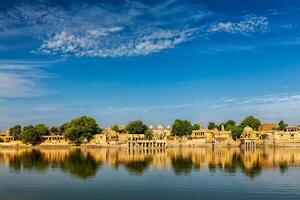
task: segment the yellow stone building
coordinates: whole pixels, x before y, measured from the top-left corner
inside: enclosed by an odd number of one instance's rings
[[[232,135],[231,131],[227,131],[224,129],[224,125],[222,125],[222,129],[221,130],[215,129],[214,133],[214,137],[215,143],[217,143],[230,142],[232,139]]]
[[[201,126],[199,130],[193,130],[192,132],[191,139],[194,144],[206,144],[206,146],[239,146],[239,142],[232,139],[232,135],[231,131],[227,131],[223,128],[225,127],[223,125],[221,130],[215,129],[212,130],[201,128]]]
[[[193,130],[192,133],[191,137],[193,141],[194,141],[198,143],[212,143],[212,142],[214,138],[214,132],[216,131],[207,129],[200,128],[199,130]]]
[[[154,140],[161,139],[159,140],[164,139],[165,139],[170,136],[171,136],[171,128],[168,124],[165,129],[162,125],[158,125],[157,127],[153,127],[152,124],[149,128],[152,130],[153,134],[153,138]]]
[[[9,131],[9,130],[4,131],[6,132],[0,132],[0,142],[5,143],[9,143],[13,145],[15,145],[20,143],[22,143],[15,138],[16,137],[10,136]]]
[[[256,131],[248,127],[245,128],[243,134],[242,134],[240,139],[242,144],[247,143],[253,142],[257,145],[262,145],[262,144],[266,145],[285,146],[300,146],[300,127],[298,126],[288,126],[283,131],[274,129],[272,130],[268,130]]]
[[[289,146],[300,146],[300,126],[287,126],[284,130],[280,131],[273,128],[269,128],[267,127],[275,127],[273,125],[260,129],[257,131],[249,127],[245,127],[239,141],[232,140],[232,135],[231,131],[226,131],[223,126],[220,130],[216,129],[212,130],[200,127],[199,130],[193,130],[191,135],[180,137],[171,135],[171,127],[169,126],[164,127],[161,125],[155,126],[157,127],[150,126],[154,137],[150,140],[142,134],[127,134],[125,131],[117,132],[110,128],[104,128],[102,133],[94,135],[89,141],[84,142],[84,145],[90,145],[107,147],[111,146],[128,148],[133,146],[142,148],[165,147],[195,147],[199,146],[214,147],[240,146],[240,143],[248,148],[253,148],[253,146],[262,145]],[[42,136],[42,141],[41,145],[72,145],[63,135],[51,135],[49,136]],[[21,141],[16,140],[14,137],[9,135],[9,131],[0,133],[0,145],[23,145]],[[125,126],[119,126],[119,130],[124,130]]]
[[[63,135],[49,135],[45,136],[41,136],[41,138],[42,142],[41,145],[66,145],[70,143]]]
[[[288,126],[282,131],[273,130],[272,135],[270,134],[268,135],[269,139],[271,139],[275,146],[276,145],[281,145],[285,146],[286,145],[293,146],[299,144],[300,146],[300,127],[298,126]]]

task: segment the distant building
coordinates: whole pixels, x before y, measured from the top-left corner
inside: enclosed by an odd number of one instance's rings
[[[0,136],[9,136],[9,130],[7,129],[6,131],[2,131],[1,129],[0,133]]]
[[[223,128],[225,127],[223,125],[221,130],[216,129],[212,130],[201,128],[201,126],[199,130],[193,130],[192,133],[191,138],[194,142],[196,144],[210,144],[223,146],[223,145],[227,146],[228,145],[237,145],[237,143],[232,139],[232,135],[231,131],[227,131]]]
[[[269,124],[262,124],[260,128],[259,127],[259,131],[269,131],[273,130],[277,128],[277,125],[272,123],[267,123]]]
[[[153,139],[160,140],[158,139],[163,139],[171,135],[171,130],[169,125],[165,128],[161,125],[159,125],[155,128],[154,126],[150,126],[151,131],[152,129],[153,135]]]
[[[299,132],[300,130],[300,126],[287,126],[284,130],[284,131],[289,132]]]

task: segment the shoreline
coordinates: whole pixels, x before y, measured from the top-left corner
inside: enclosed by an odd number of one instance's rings
[[[101,148],[110,148],[117,149],[115,148],[134,150],[156,150],[174,148],[239,148],[243,149],[243,146],[239,145],[238,146],[234,145],[221,145],[203,144],[199,145],[184,144],[168,145],[164,147],[141,148],[130,148],[125,144],[108,144],[110,145],[104,144],[85,144],[78,146],[71,144],[60,144],[62,145],[54,144],[30,145],[22,144],[18,144],[0,143],[0,149],[80,149]],[[270,147],[274,148],[279,147],[296,148],[300,148],[300,143],[294,144],[296,143],[283,143],[281,144],[274,145],[268,144],[258,144],[254,147],[259,148],[263,148]]]

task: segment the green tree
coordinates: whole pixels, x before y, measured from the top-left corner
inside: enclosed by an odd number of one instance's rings
[[[118,125],[113,125],[111,128],[111,130],[115,131],[115,132],[119,133],[119,129]]]
[[[111,128],[111,130],[115,131],[117,133],[124,133],[127,131],[124,129],[118,127],[120,126],[116,125],[113,125]]]
[[[137,121],[133,121],[129,122],[127,126],[126,127],[126,131],[130,134],[145,134],[146,130],[147,132],[148,127],[140,120],[135,120]]]
[[[62,133],[64,133],[69,123],[67,122],[63,124],[59,127],[59,131]]]
[[[200,129],[200,125],[196,123],[197,124],[193,124],[192,129],[195,130],[199,130]]]
[[[149,140],[151,140],[153,137],[153,131],[151,129],[147,129],[145,132],[145,134],[144,134],[146,139]]]
[[[187,136],[192,134],[193,127],[191,123],[191,122],[187,121],[189,120],[184,120],[176,119],[172,127],[171,133],[173,134],[171,135],[180,136]]]
[[[22,127],[19,125],[15,125],[15,126],[9,129],[9,134],[12,136],[16,137],[18,139],[22,131]]]
[[[286,124],[282,119],[278,124],[278,130],[283,130],[289,125],[287,124]]]
[[[224,123],[224,126],[225,130],[229,131],[230,130],[231,130],[235,127],[236,123],[236,122],[232,120],[228,120],[228,121]]]
[[[66,138],[70,140],[74,143],[77,144],[81,144],[85,139],[88,140],[89,140],[92,135],[103,132],[102,131],[102,129],[101,129],[93,118],[85,116],[81,116],[81,117],[76,118],[62,125],[61,129],[65,131],[63,132]]]
[[[40,142],[41,140],[40,136],[41,136],[37,130],[35,126],[31,125],[24,127],[22,133],[21,132],[19,139],[20,137],[20,140],[27,144],[32,144],[34,145]]]
[[[38,134],[42,136],[43,135],[48,135],[49,134],[49,130],[47,126],[44,124],[39,124],[35,125],[36,130],[38,133]]]
[[[215,122],[209,122],[208,127],[209,130],[212,130],[218,127],[217,126],[215,123]]]
[[[223,122],[218,126],[219,131],[220,130],[222,129],[222,126],[224,126],[224,129],[227,131],[229,131],[233,129],[236,124],[236,122],[232,120],[227,120],[229,121]]]
[[[243,131],[243,127],[241,126],[234,126],[232,129],[232,138],[236,140],[237,139],[239,139]]]
[[[225,129],[225,125],[224,124],[226,123],[223,122],[217,126],[218,130],[222,130],[222,126],[224,126]]]
[[[249,116],[247,117],[242,121],[240,125],[244,128],[244,127],[248,126],[254,129],[254,130],[258,130],[261,125],[261,124],[260,120],[252,116]]]

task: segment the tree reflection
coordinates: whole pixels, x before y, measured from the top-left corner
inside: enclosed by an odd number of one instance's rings
[[[88,152],[85,156],[82,151],[78,149],[69,154],[64,160],[61,165],[61,169],[65,172],[68,173],[73,176],[78,177],[82,179],[87,179],[95,176],[97,171],[101,164],[98,164]]]
[[[124,163],[124,167],[131,173],[137,175],[142,175],[145,169],[146,170],[148,168],[151,163],[152,160],[151,157],[147,157],[145,158],[143,159],[145,160],[134,160]]]
[[[172,157],[171,160],[172,166],[174,171],[176,175],[180,175],[182,174],[186,175],[191,173],[192,169],[194,168],[193,165],[192,159],[188,157],[179,156],[177,157]]]
[[[243,157],[243,154],[233,154],[231,158],[230,162],[226,162],[223,166],[221,163],[209,163],[208,167],[209,167],[210,172],[216,172],[217,168],[218,169],[222,171],[231,175],[233,175],[239,170],[247,176],[251,178],[253,178],[261,174],[262,168],[259,162],[259,160],[255,161],[250,161],[252,162],[247,163],[248,160]]]
[[[40,150],[35,149],[19,153],[10,157],[9,162],[9,166],[14,172],[19,173],[23,170],[28,170],[41,173],[46,172],[51,168],[61,168],[64,172],[76,177],[83,179],[87,179],[95,176],[96,173],[101,164],[97,163],[89,153],[85,154],[80,150],[76,150],[72,151],[66,156],[61,160],[51,159],[51,157],[46,157]]]
[[[26,152],[19,154],[21,155],[14,156],[9,160],[9,164],[10,168],[16,171],[20,171],[21,169],[38,172],[43,172],[47,171],[49,165],[48,161],[44,159],[40,151],[34,149],[30,151],[24,151]]]
[[[237,170],[237,169],[241,168],[241,159],[240,155],[236,154],[233,154],[231,162],[226,163],[225,166],[224,171],[230,174],[235,174]]]
[[[288,170],[288,164],[285,160],[285,162],[281,162],[279,165],[279,169],[282,175],[283,174]]]
[[[6,165],[15,173],[22,173],[22,171],[33,171],[39,173],[44,173],[48,172],[50,168],[59,169],[69,175],[85,180],[94,177],[103,163],[109,166],[117,172],[121,168],[126,169],[130,174],[140,176],[151,166],[161,169],[170,169],[174,171],[175,175],[187,175],[207,167],[211,173],[220,172],[232,175],[239,173],[243,173],[244,175],[253,179],[261,174],[263,170],[269,168],[276,169],[283,174],[288,170],[289,166],[300,166],[300,149],[267,149],[258,149],[250,152],[239,149],[229,148],[208,149],[202,148],[197,149],[189,148],[184,149],[172,148],[161,151],[129,151],[126,149],[110,149],[100,148],[98,149],[37,149],[27,150],[29,149],[0,150],[0,165]]]
[[[15,172],[20,172],[22,167],[21,160],[19,156],[13,156],[13,157],[9,159],[9,165],[10,169],[14,171]]]

